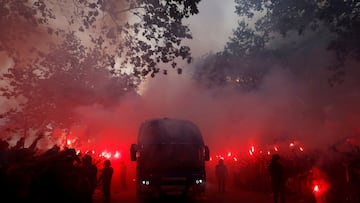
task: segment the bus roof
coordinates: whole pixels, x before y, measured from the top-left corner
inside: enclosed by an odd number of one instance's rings
[[[188,120],[175,119],[171,118],[155,118],[157,119],[152,119],[144,121],[141,125],[139,130],[138,139],[138,144],[199,144],[204,144],[202,136],[200,131],[197,125],[192,122]]]

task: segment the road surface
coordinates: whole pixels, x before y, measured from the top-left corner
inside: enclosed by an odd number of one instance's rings
[[[174,197],[169,199],[165,202],[179,203],[273,203],[272,196],[270,193],[257,192],[247,191],[237,188],[230,188],[224,193],[220,193],[218,192],[215,184],[207,182],[207,188],[206,193],[202,197],[195,199],[185,199]],[[112,197],[111,203],[136,203],[137,201],[135,193],[135,185],[130,184],[128,190],[122,191],[116,188],[113,188]],[[98,188],[94,195],[94,203],[101,203],[101,192]],[[307,203],[300,200],[296,200],[288,196],[287,203]],[[160,200],[155,200],[150,203],[157,202],[164,202]]]

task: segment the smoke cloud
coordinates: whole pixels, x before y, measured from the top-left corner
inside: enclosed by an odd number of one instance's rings
[[[115,107],[108,107],[96,105],[75,107],[74,111],[83,123],[72,127],[70,136],[79,137],[83,145],[110,150],[119,149],[127,153],[131,143],[136,143],[138,127],[145,119],[165,117],[191,120],[198,125],[210,150],[216,152],[233,151],[246,154],[251,145],[269,145],[281,140],[295,140],[301,142],[305,148],[320,148],[330,146],[337,141],[347,136],[358,135],[360,131],[358,123],[360,119],[360,100],[358,63],[350,60],[346,65],[347,74],[343,83],[332,88],[328,83],[329,72],[326,68],[333,62],[333,54],[326,51],[323,42],[316,42],[309,40],[296,47],[288,58],[288,65],[280,64],[271,65],[259,87],[250,91],[241,91],[229,88],[206,89],[190,78],[193,67],[186,67],[183,75],[178,75],[172,72],[165,76],[160,74],[145,81],[140,95],[131,94],[121,99]],[[197,55],[208,52],[211,48],[204,46],[195,38],[192,45]],[[206,20],[208,22],[212,19],[210,15]],[[214,35],[210,41],[218,38]],[[261,57],[256,62],[261,63]]]
[[[344,83],[331,87],[327,81],[331,73],[327,68],[334,60],[333,53],[326,51],[323,42],[314,43],[311,39],[309,43],[300,44],[287,58],[290,62],[285,65],[274,64],[268,67],[269,70],[258,87],[250,91],[241,91],[230,88],[219,88],[211,89],[205,88],[191,78],[192,67],[187,67],[181,76],[171,72],[167,76],[159,75],[146,81],[140,95],[131,95],[120,101],[117,107],[113,109],[101,108],[95,106],[76,108],[79,115],[90,125],[86,134],[96,140],[108,140],[103,143],[112,143],[116,145],[122,145],[127,151],[131,143],[136,143],[138,126],[146,119],[167,117],[191,120],[197,124],[202,132],[206,143],[213,152],[222,152],[231,151],[246,154],[252,145],[265,147],[283,141],[297,141],[306,149],[326,148],[331,146],[345,137],[359,135],[360,131],[358,124],[360,117],[360,107],[356,104],[360,102],[358,62],[350,61],[345,65],[347,73],[344,78]]]

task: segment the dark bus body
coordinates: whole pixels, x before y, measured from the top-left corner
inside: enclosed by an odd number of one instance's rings
[[[138,137],[137,144],[132,144],[130,151],[132,161],[137,161],[136,168],[136,186],[137,198],[142,199],[165,196],[169,195],[195,196],[205,192],[206,175],[205,166],[205,161],[209,161],[209,149],[204,143],[203,138],[200,131],[196,125],[190,121],[184,120],[163,118],[144,121],[140,127]]]

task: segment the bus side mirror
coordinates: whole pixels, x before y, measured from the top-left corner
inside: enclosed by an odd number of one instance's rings
[[[210,159],[210,152],[208,146],[205,146],[205,161],[209,161]]]
[[[130,157],[131,161],[136,161],[137,160],[137,156],[136,156],[138,148],[139,147],[135,144],[131,144],[130,153]]]

